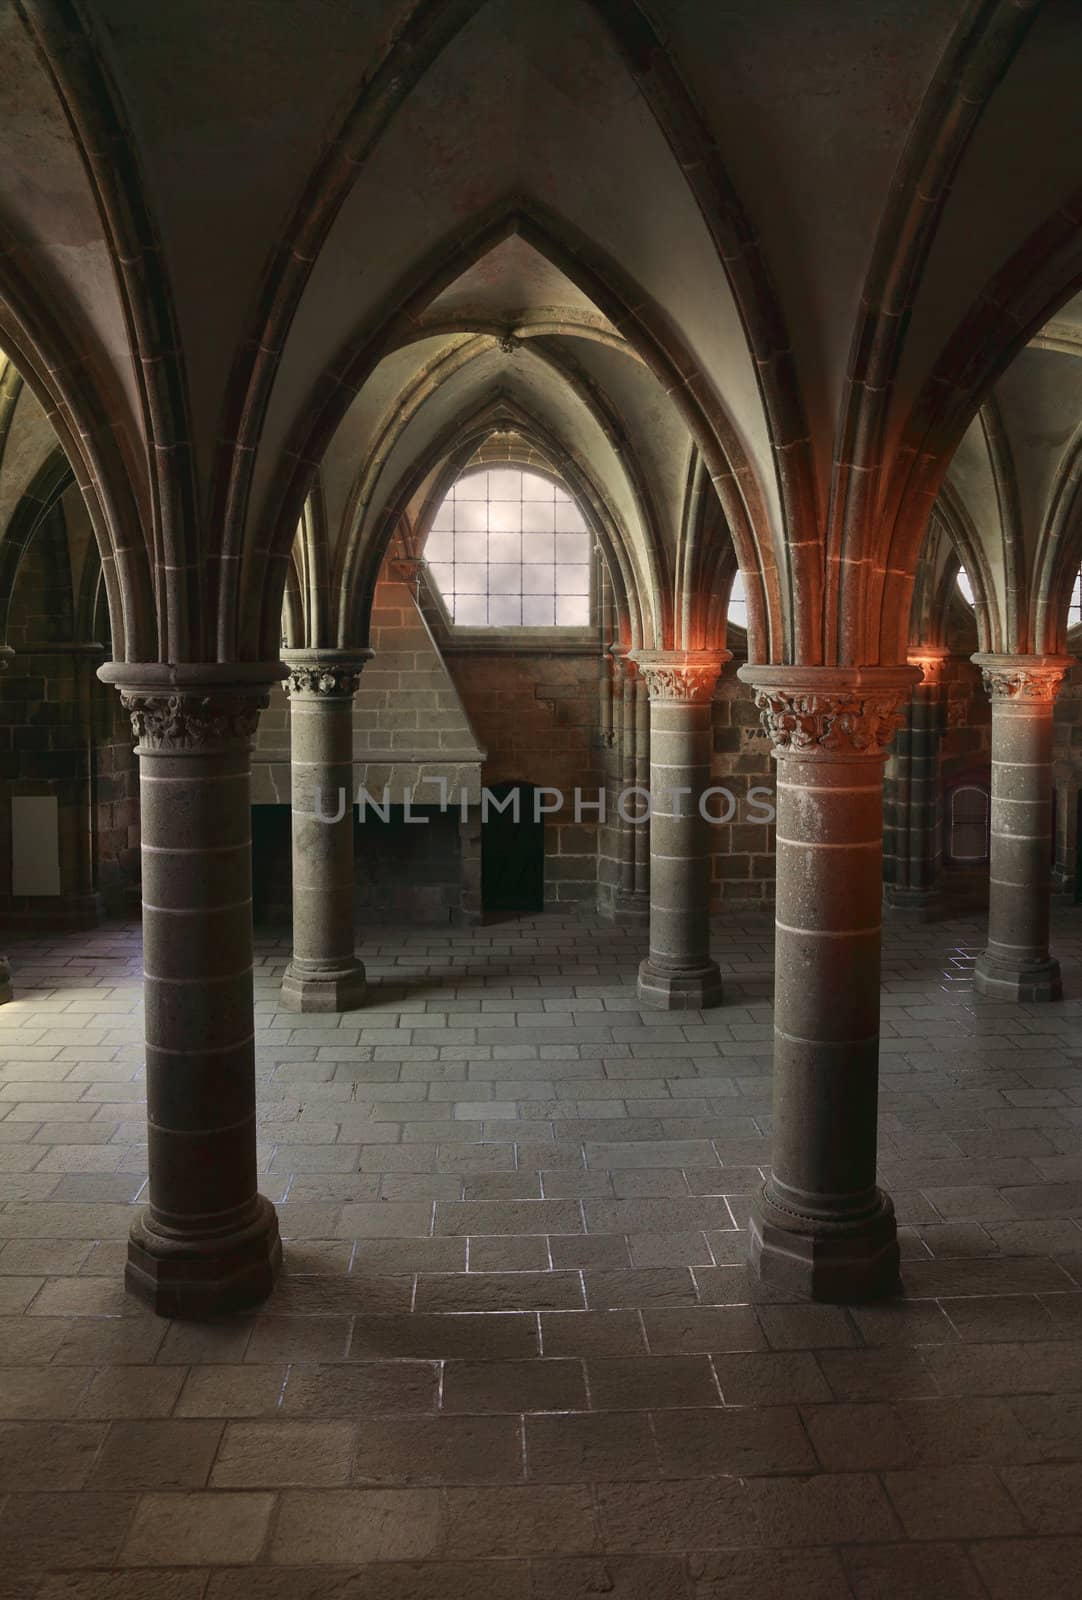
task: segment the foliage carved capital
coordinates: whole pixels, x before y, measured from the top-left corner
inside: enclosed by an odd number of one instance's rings
[[[171,691],[121,689],[121,700],[131,719],[132,728],[141,750],[148,752],[207,752],[232,746],[249,744],[255,733],[260,712],[270,702],[267,689],[244,688],[207,690],[175,689]]]
[[[809,756],[883,757],[893,736],[904,720],[904,710],[919,676],[917,666],[881,668],[802,667],[772,667],[748,665],[738,675],[753,687],[762,723],[778,754]]]
[[[981,671],[986,692],[992,701],[1051,703],[1055,701],[1064,677],[1074,663],[1069,658],[977,655],[972,658]]]
[[[707,704],[711,701],[723,665],[730,657],[728,652],[637,652],[630,656],[646,684],[650,701],[690,704]]]

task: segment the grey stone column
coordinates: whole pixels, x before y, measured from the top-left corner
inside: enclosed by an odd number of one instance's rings
[[[923,674],[905,708],[905,719],[892,744],[886,768],[884,807],[884,903],[891,911],[907,913],[919,921],[933,916],[942,904],[938,878],[941,856],[941,830],[939,770],[940,741],[945,722],[945,672],[950,658],[948,650],[923,649],[910,651],[909,663]]]
[[[310,650],[282,652],[289,671],[291,759],[293,952],[281,985],[282,1008],[302,1012],[340,1012],[362,1005],[366,991],[365,968],[354,952],[354,871],[353,698],[370,651]]]
[[[911,669],[746,666],[738,675],[757,689],[756,700],[777,758],[777,870],[773,1167],[751,1224],[751,1259],[763,1279],[818,1300],[855,1301],[890,1294],[898,1285],[898,1250],[892,1202],[876,1187],[882,848],[882,781],[886,746],[897,727],[916,672]]]
[[[981,669],[992,706],[992,783],[988,945],[975,964],[974,981],[977,992],[991,998],[1029,1002],[1059,999],[1063,995],[1059,964],[1049,953],[1050,907],[1053,707],[1062,679],[1074,662],[1066,657],[977,655],[972,658]]]
[[[10,974],[10,967],[6,956],[0,954],[0,1006],[12,1000],[13,996]],[[10,662],[14,656],[14,651],[10,646],[0,645],[0,673],[6,671]]]
[[[634,657],[650,697],[650,910],[649,953],[639,968],[638,997],[644,1004],[662,1009],[698,1009],[719,1005],[723,999],[720,972],[710,953],[710,824],[700,807],[701,796],[710,787],[712,747],[712,696],[727,652],[634,652]]]
[[[255,1304],[269,1293],[281,1261],[276,1211],[257,1190],[251,900],[250,745],[277,665],[169,666],[108,664],[98,675],[119,687],[139,743],[149,1180],[149,1204],[131,1230],[126,1275],[127,1286],[164,1316],[203,1317]]]

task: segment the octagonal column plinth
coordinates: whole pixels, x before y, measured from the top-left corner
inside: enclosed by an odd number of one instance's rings
[[[352,708],[361,670],[371,651],[306,650],[282,653],[289,670],[286,686],[290,701],[291,762],[293,953],[283,979],[280,998],[283,1009],[304,1012],[340,1012],[362,1005],[366,991],[365,969],[354,950],[353,738]]]
[[[727,652],[635,652],[633,656],[649,695],[650,796],[649,954],[639,968],[638,995],[641,1003],[664,1010],[698,1009],[716,1006],[723,1000],[720,972],[710,953],[709,921],[711,873],[710,825],[700,809],[700,798],[710,785],[712,745],[711,699]]]
[[[882,1297],[899,1287],[899,1258],[893,1205],[876,1185],[882,854],[882,796],[885,753],[916,675],[915,669],[851,669],[747,666],[738,675],[752,687],[777,760],[777,893],[772,1172],[751,1221],[751,1259],[763,1279],[810,1298],[846,1302]]]
[[[164,1316],[204,1317],[253,1305],[269,1294],[282,1256],[275,1208],[257,1191],[251,898],[250,743],[278,666],[133,666],[109,664],[98,675],[118,686],[139,743],[149,1180],[149,1204],[131,1230],[126,1271],[127,1287]]]
[[[988,946],[975,963],[974,982],[977,992],[990,998],[1030,1002],[1062,998],[1060,967],[1049,951],[1053,708],[1061,682],[1074,661],[1060,657],[977,655],[972,658],[981,669],[992,707],[992,771]]]

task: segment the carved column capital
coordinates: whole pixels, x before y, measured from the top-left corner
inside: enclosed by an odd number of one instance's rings
[[[764,727],[778,753],[805,756],[857,756],[884,757],[892,736],[904,720],[903,708],[917,679],[916,667],[877,668],[785,667],[749,666],[740,669],[738,676],[756,690],[756,702]]]
[[[1048,656],[977,654],[970,658],[980,668],[987,694],[992,701],[1051,703],[1055,701],[1064,677],[1075,664],[1074,658]]]
[[[646,684],[650,701],[690,704],[708,704],[711,700],[723,666],[732,657],[728,651],[700,651],[680,652],[634,651],[626,658],[634,663]]]
[[[0,645],[0,673],[6,671],[13,660],[16,653],[12,647],[5,645]]]
[[[99,678],[118,687],[141,754],[210,754],[232,746],[249,744],[255,732],[260,711],[268,705],[271,685],[280,679],[283,671],[279,663],[190,664],[142,663],[107,663],[98,670]]]
[[[373,654],[371,650],[344,651],[325,649],[283,651],[282,657],[288,672],[285,689],[290,698],[349,699],[356,693],[363,667]]]
[[[936,688],[944,682],[951,659],[951,653],[945,649],[936,648],[912,647],[908,653],[908,664],[920,670],[922,677],[914,687]]]

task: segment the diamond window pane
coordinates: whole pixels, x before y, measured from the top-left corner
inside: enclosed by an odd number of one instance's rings
[[[539,627],[584,627],[590,623],[591,537],[581,510],[569,494],[540,473],[506,466],[471,471],[457,481],[437,511],[424,548],[429,574],[457,626],[484,628]]]

